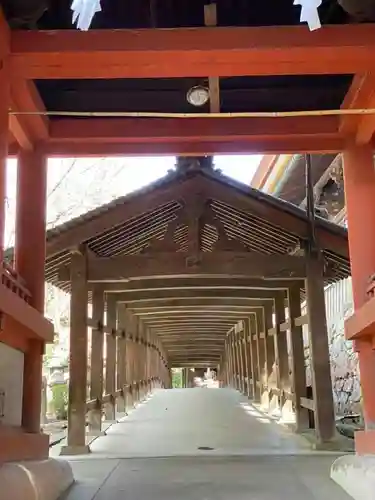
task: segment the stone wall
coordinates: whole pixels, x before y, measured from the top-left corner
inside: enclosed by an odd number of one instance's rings
[[[326,306],[327,322],[331,363],[331,370],[336,416],[360,413],[361,409],[360,404],[360,387],[357,356],[353,350],[351,341],[345,341],[344,330],[344,320],[353,313],[353,307],[351,283],[351,279],[349,278],[328,287],[325,292],[326,298]],[[304,330],[305,352],[305,358],[307,374],[307,382],[310,386],[311,381],[307,326],[306,325]]]

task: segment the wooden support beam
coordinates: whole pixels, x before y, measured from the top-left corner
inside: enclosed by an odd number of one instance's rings
[[[104,353],[104,339],[105,333],[102,326],[104,325],[104,291],[98,284],[92,292],[92,322],[98,326],[91,329],[91,344],[90,367],[90,400],[96,400],[98,403],[90,410],[88,418],[89,424],[89,433],[95,435],[100,435],[102,432],[102,409],[103,383],[103,371],[104,365],[103,361]]]
[[[129,289],[143,289],[152,290],[183,287],[198,287],[203,286],[207,288],[212,287],[224,286],[229,289],[263,289],[286,290],[295,281],[288,279],[261,279],[236,276],[224,275],[214,277],[202,275],[190,275],[182,277],[167,276],[160,278],[126,280],[119,282],[108,281],[100,282],[100,286],[107,292],[118,292],[125,291]],[[62,272],[61,277],[68,277],[65,268]],[[96,284],[92,282],[89,287],[95,288]],[[303,285],[303,279],[295,280]]]
[[[27,152],[22,150],[18,160],[16,221],[15,232],[15,264],[16,270],[23,279],[30,294],[30,314],[42,324],[47,322],[44,317],[45,287],[44,279],[45,259],[45,243],[46,197],[47,175],[46,159],[41,151]],[[42,338],[36,336],[29,344],[24,357],[23,374],[24,386],[22,406],[22,425],[26,433],[40,433],[41,398],[42,374],[44,343]],[[18,317],[14,317],[18,321],[27,321],[26,310]],[[49,324],[51,335],[49,341],[53,339],[53,325]],[[34,249],[32,258],[30,258],[30,248]]]
[[[271,303],[264,307],[264,330],[265,334],[264,343],[265,358],[264,377],[266,389],[262,395],[262,403],[265,408],[272,411],[273,405],[271,389],[276,387],[276,380],[274,376],[275,351],[275,345],[273,335],[270,335],[270,330],[272,330],[273,320],[273,304]]]
[[[219,270],[222,275],[247,276],[260,279],[265,277],[297,279],[306,277],[305,260],[301,257],[294,257],[287,255],[269,255],[252,252],[215,251],[211,253],[199,253],[196,260],[182,253],[162,252],[154,254],[130,255],[108,258],[90,257],[88,264],[88,280],[95,282],[118,281],[134,277],[148,277],[165,275],[173,276],[195,274],[217,274]],[[59,272],[59,280],[68,281],[69,268],[62,268]]]
[[[209,83],[210,105],[210,113],[220,113],[220,91],[219,78],[216,76],[209,76]],[[217,10],[216,3],[212,3],[204,5],[204,14],[205,26],[210,27],[215,27],[217,24]]]
[[[50,140],[44,144],[45,153],[50,157],[74,157],[133,156],[196,156],[234,154],[302,154],[306,153],[317,154],[341,153],[345,148],[345,138],[338,133],[334,134],[327,134],[282,136],[278,135],[263,137],[232,138],[228,140],[212,140],[198,141],[198,140],[162,142],[125,142],[102,141],[96,142],[90,141],[74,142],[68,145],[60,141]],[[278,117],[272,120],[279,120]]]
[[[309,337],[311,361],[311,371],[313,395],[316,410],[315,412],[316,438],[319,443],[328,442],[334,438],[335,432],[335,417],[334,412],[332,383],[330,369],[330,364],[329,349],[326,316],[324,291],[323,270],[323,264],[321,256],[317,251],[308,250],[307,266],[308,272],[308,276],[306,280],[307,309],[309,329]]]
[[[124,302],[130,304],[137,302],[143,303],[150,301],[170,301],[176,299],[181,300],[187,300],[191,299],[196,300],[211,298],[223,300],[224,299],[230,300],[236,298],[251,306],[253,300],[261,299],[264,300],[272,300],[274,296],[274,292],[265,290],[234,290],[194,288],[190,289],[179,289],[168,291],[159,290],[159,291],[129,291],[122,293],[113,294],[118,302]]]
[[[9,119],[9,128],[21,148],[25,150],[32,150],[36,144],[46,141],[49,137],[49,118],[44,114],[45,106],[33,82],[25,79],[13,79],[11,85],[11,102],[10,107],[11,113]]]
[[[186,307],[192,306],[196,307],[198,305],[208,305],[211,307],[217,307],[219,308],[227,306],[236,306],[247,311],[248,313],[248,308],[258,308],[263,307],[265,303],[268,299],[243,299],[243,297],[193,297],[178,298],[152,299],[137,301],[128,304],[129,310],[136,312],[140,308],[149,307],[151,308],[159,306],[164,306],[171,308],[182,305]]]
[[[375,108],[375,72],[369,70],[369,72],[359,73],[354,76],[352,83],[342,105],[342,109],[352,109]],[[374,115],[347,115],[341,117],[339,129],[340,133],[350,138],[355,142],[359,144],[365,144],[370,142],[375,130],[375,119]]]
[[[68,429],[67,446],[63,447],[61,454],[69,455],[78,454],[83,454],[91,451],[85,442],[87,386],[87,369],[88,365],[87,354],[88,345],[87,312],[88,293],[87,288],[87,273],[85,249],[71,253],[71,284],[70,333],[70,349],[69,364],[70,368],[69,389],[68,422]]]
[[[106,358],[105,381],[105,393],[107,394],[114,395],[116,388],[116,349],[117,315],[117,302],[115,298],[112,294],[106,296],[106,319],[107,326],[113,333],[106,336]],[[115,402],[112,398],[105,408],[105,416],[107,421],[115,421]]]
[[[9,64],[10,43],[11,33],[1,9],[0,14],[0,93],[1,97],[0,112],[0,263],[2,264],[3,260],[5,225],[6,187],[6,173],[8,156],[9,124],[10,88],[11,76]]]
[[[298,325],[294,319],[301,317],[301,290],[299,285],[292,285],[288,290],[288,306],[290,322],[290,341],[292,372],[292,389],[295,400],[296,428],[296,432],[303,432],[309,428],[309,415],[305,408],[301,404],[301,398],[307,398],[306,383],[306,373],[305,362],[304,343],[302,325]]]
[[[275,298],[275,321],[276,335],[272,338],[274,338],[276,369],[276,375],[277,387],[280,391],[279,406],[282,411],[285,401],[283,395],[284,391],[290,392],[289,368],[288,355],[288,349],[286,331],[281,331],[281,326],[285,321],[285,298],[283,294],[278,293]]]
[[[102,326],[104,325],[104,291],[98,286],[93,290],[92,307],[92,322],[98,326],[91,329],[91,354],[90,358],[91,362],[91,367],[90,371],[91,375],[90,386],[90,399],[102,398],[103,390],[103,366],[104,344],[104,335],[105,333]]]
[[[251,374],[252,372],[252,385],[253,389],[252,394],[253,400],[256,402],[260,402],[261,393],[260,389],[259,368],[257,345],[258,328],[257,315],[255,314],[251,314],[248,321],[249,329],[249,337],[248,337],[250,344]]]
[[[74,119],[63,119],[52,122],[50,128],[50,137],[53,143],[61,142],[69,146],[76,143],[137,143],[167,143],[195,141],[199,142],[214,141],[220,142],[248,140],[260,140],[272,137],[289,138],[301,138],[315,135],[336,138],[338,130],[339,120],[336,116],[315,116],[311,117],[257,118],[232,118],[228,119],[203,117],[187,118],[97,118],[85,120],[85,127],[81,127],[81,121]]]
[[[369,24],[327,26],[312,36],[304,26],[287,27],[233,28],[195,28],[131,30],[92,30],[81,32],[77,30],[45,31],[14,31],[11,38],[11,66],[14,77],[21,77],[29,79],[126,78],[194,77],[219,76],[316,74],[350,74],[369,71],[374,65],[375,38],[373,25]]]

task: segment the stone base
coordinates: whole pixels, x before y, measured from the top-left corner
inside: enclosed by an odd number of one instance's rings
[[[354,455],[346,455],[339,458],[332,464],[330,477],[347,492],[346,493],[356,500],[373,500],[375,493],[375,455],[362,456]]]
[[[87,445],[76,446],[72,445],[66,445],[61,448],[60,455],[63,456],[84,455],[91,453],[90,447]]]
[[[40,461],[32,461],[5,463],[0,468],[0,484],[1,498],[16,500],[55,500],[74,483],[74,478],[70,465],[67,461],[51,459]]]
[[[22,428],[19,428],[0,425],[0,463],[13,461],[36,460],[44,460],[48,458],[49,452],[49,435],[41,433],[25,433]]]

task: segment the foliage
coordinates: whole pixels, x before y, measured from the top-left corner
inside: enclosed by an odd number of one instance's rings
[[[181,369],[172,369],[172,387],[175,388],[182,388],[182,373]]]
[[[67,420],[68,400],[68,387],[66,383],[64,384],[57,384],[52,387],[52,400],[53,410],[58,420]]]

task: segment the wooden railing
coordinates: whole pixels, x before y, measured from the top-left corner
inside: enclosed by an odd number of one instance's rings
[[[7,263],[3,261],[2,280],[2,284],[18,296],[23,300],[30,304],[31,294],[27,288],[25,282],[21,276]]]

